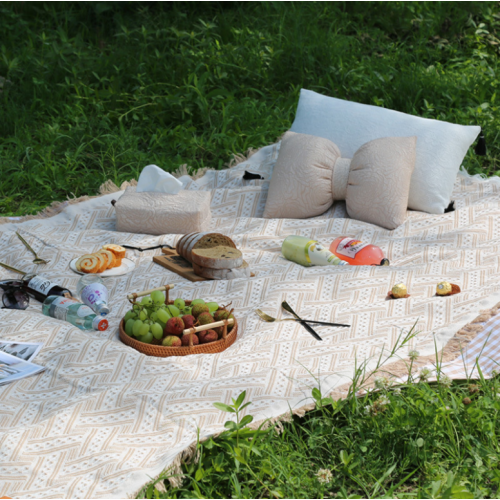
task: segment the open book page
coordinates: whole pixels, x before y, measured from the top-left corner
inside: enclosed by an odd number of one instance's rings
[[[0,341],[0,351],[20,359],[27,362],[31,362],[39,352],[44,344],[42,343],[14,342],[4,341]]]
[[[0,352],[0,385],[4,384],[30,376],[45,370],[45,367],[26,362],[14,356],[12,356],[4,352]]]

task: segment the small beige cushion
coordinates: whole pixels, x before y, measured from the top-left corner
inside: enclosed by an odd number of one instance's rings
[[[405,221],[407,209],[411,178],[415,165],[417,136],[412,137],[389,137],[373,140],[361,146],[355,153],[350,166],[346,196],[346,206],[348,214],[351,218],[375,224],[388,229],[395,229]]]
[[[211,212],[210,208],[211,196],[210,191],[180,191],[177,195],[157,192],[143,192],[137,193],[135,187],[128,187],[124,194],[118,200],[115,205],[117,221],[116,226],[116,231],[157,235],[162,234],[182,234],[207,230],[211,220]]]
[[[414,168],[416,155],[416,137],[398,137],[377,139],[361,146],[352,160],[341,158],[340,152],[336,145],[327,139],[288,131],[283,137],[278,158],[271,179],[267,201],[263,216],[267,218],[292,218],[301,219],[317,216],[328,210],[335,200],[345,200],[349,216],[355,219],[376,224],[392,230],[403,223],[406,217],[410,180]]]
[[[336,145],[330,140],[310,135],[294,133],[289,131],[284,136],[281,143],[279,155],[273,172],[263,217],[268,218],[292,218],[299,219],[311,217],[322,214],[333,204],[332,187],[332,171],[337,160],[341,155]]]

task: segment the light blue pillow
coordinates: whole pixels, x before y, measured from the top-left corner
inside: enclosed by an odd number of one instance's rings
[[[328,139],[336,144],[344,158],[351,158],[361,145],[375,139],[385,137],[394,137],[417,136],[416,159],[415,168],[411,179],[408,208],[441,215],[449,205],[455,179],[465,154],[480,132],[480,126],[464,126],[436,120],[423,118],[379,107],[352,102],[325,96],[302,88],[295,119],[291,128],[293,132],[318,136]]]

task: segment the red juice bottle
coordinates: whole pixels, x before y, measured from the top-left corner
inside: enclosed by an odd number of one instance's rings
[[[385,258],[382,250],[377,246],[361,242],[360,240],[349,237],[342,236],[335,239],[329,247],[330,252],[331,252],[339,258],[347,262],[351,265],[371,265],[384,266],[389,265],[389,260]]]

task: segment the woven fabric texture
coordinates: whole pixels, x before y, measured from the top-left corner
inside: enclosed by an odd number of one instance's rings
[[[212,406],[213,401],[226,403],[245,389],[252,404],[246,410],[258,421],[300,411],[310,402],[311,387],[321,380],[323,393],[346,385],[357,361],[376,356],[383,347],[390,348],[401,333],[415,326],[419,333],[399,355],[404,358],[412,348],[427,356],[447,345],[457,332],[484,310],[500,302],[500,184],[459,177],[452,192],[457,210],[440,216],[410,211],[405,222],[393,232],[346,217],[345,203],[337,202],[325,213],[308,220],[262,218],[270,178],[279,147],[271,144],[234,168],[209,172],[198,180],[183,179],[186,189],[211,191],[212,221],[208,230],[230,235],[255,274],[255,278],[191,283],[151,261],[160,251],[126,251],[137,267],[131,274],[107,279],[111,300],[110,328],[104,332],[83,332],[62,321],[42,316],[41,305],[33,301],[27,311],[0,310],[0,339],[45,343],[35,362],[48,368],[42,373],[0,388],[0,493],[14,498],[127,498],[176,460],[179,454],[196,441],[198,427],[201,437],[222,431],[227,416]],[[148,358],[118,340],[118,323],[130,306],[126,294],[152,288],[173,282],[171,297],[210,299],[234,307],[239,326],[237,341],[223,353],[172,358]],[[39,270],[59,284],[74,290],[79,277],[68,268],[72,258],[98,250],[106,242],[144,247],[176,243],[180,235],[153,236],[115,232],[115,211],[109,202],[120,194],[116,193],[68,206],[55,217],[0,225],[0,261],[28,271],[33,271],[32,257],[14,234],[17,229],[49,264]],[[328,244],[342,234],[381,246],[392,265],[388,267],[333,266],[305,268],[283,259],[279,248],[289,234],[301,234]],[[267,324],[255,314],[256,307],[275,317],[287,317],[279,307],[285,298],[302,317],[351,324],[351,328],[314,327],[324,340],[320,343],[294,322]],[[462,293],[446,298],[435,297],[435,285],[444,279],[461,286]],[[385,298],[393,283],[406,282],[411,298],[391,301]],[[244,170],[261,174],[265,180],[243,180]],[[0,268],[0,280],[15,275]]]

